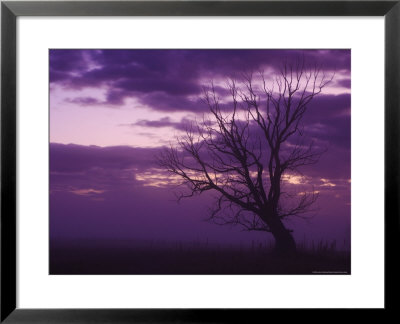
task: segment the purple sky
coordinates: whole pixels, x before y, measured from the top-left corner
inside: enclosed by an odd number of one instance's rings
[[[313,218],[308,221],[294,220],[288,223],[297,239],[350,241],[350,50],[50,50],[50,234],[52,238],[111,238],[167,240],[180,241],[207,240],[223,243],[241,243],[269,239],[268,233],[242,232],[239,228],[223,227],[203,222],[212,193],[177,203],[174,199],[172,186],[176,181],[157,166],[154,158],[162,148],[184,132],[185,125],[207,113],[207,107],[200,99],[203,87],[213,81],[223,99],[225,94],[224,85],[228,77],[238,77],[244,72],[263,70],[267,76],[272,76],[285,61],[292,62],[301,58],[311,65],[318,64],[327,75],[335,74],[333,81],[312,101],[304,118],[304,128],[307,134],[316,144],[328,148],[318,164],[303,170],[303,176],[294,176],[284,181],[287,186],[309,187],[313,185],[319,196]]]

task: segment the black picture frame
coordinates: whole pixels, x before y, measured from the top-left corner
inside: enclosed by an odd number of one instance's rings
[[[366,310],[343,310],[349,315],[368,316],[369,320],[380,319],[397,310],[396,294],[399,282],[397,268],[400,220],[399,215],[399,185],[400,73],[400,0],[393,1],[146,1],[92,1],[88,2],[64,1],[2,1],[1,6],[1,248],[1,322],[8,323],[150,323],[242,322],[263,322],[269,320],[271,315],[282,316],[283,309],[114,309],[16,309],[16,192],[17,188],[16,177],[16,50],[16,19],[20,16],[384,16],[385,20],[385,305],[384,309]],[[293,311],[297,319],[310,317],[310,311],[322,321],[327,314],[332,319],[342,319],[343,314],[338,314],[337,310],[298,309]]]

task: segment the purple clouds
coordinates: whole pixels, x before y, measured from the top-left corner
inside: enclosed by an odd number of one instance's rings
[[[191,124],[191,120],[187,118],[183,118],[178,122],[171,121],[171,118],[167,117],[163,117],[162,119],[156,120],[148,121],[150,120],[140,120],[137,122],[133,124],[129,124],[127,125],[133,127],[137,126],[148,127],[152,128],[169,127],[178,130],[185,131],[189,129],[190,129]]]
[[[50,145],[50,171],[59,172],[79,172],[94,168],[102,168],[125,169],[133,167],[140,169],[146,167],[151,167],[155,160],[155,156],[159,151],[159,149],[145,148],[135,148],[127,146],[100,147],[96,146],[84,146],[71,144],[67,145],[52,143]]]
[[[344,50],[59,50],[50,50],[50,82],[67,88],[77,89],[92,88],[103,88],[106,93],[106,98],[102,103],[108,105],[122,105],[125,99],[133,97],[152,109],[165,111],[198,110],[202,107],[197,100],[192,98],[201,96],[203,85],[213,79],[223,79],[240,76],[242,72],[257,71],[275,71],[280,68],[284,62],[296,62],[303,59],[311,65],[317,64],[327,71],[339,71],[343,75],[349,75],[350,67],[350,50]],[[75,103],[84,105],[95,104],[101,102],[96,98],[75,99]],[[340,80],[339,84],[346,87],[346,81]]]
[[[237,229],[221,227],[203,222],[208,215],[208,207],[212,202],[212,195],[206,195],[177,203],[173,193],[176,189],[176,184],[166,171],[159,168],[154,158],[163,148],[135,148],[126,146],[112,147],[55,144],[50,143],[50,208],[51,238],[91,238],[155,239],[175,241],[180,240],[188,241],[209,239],[216,242],[227,242],[235,244],[267,239],[264,233],[244,233]],[[321,157],[318,168],[305,169],[304,177],[294,176],[285,180],[285,189],[289,186],[303,187],[312,185],[320,196],[316,206],[318,210],[317,215],[308,224],[294,219],[289,225],[296,228],[295,235],[300,241],[307,232],[307,239],[348,239],[350,203],[349,176],[349,165],[344,165],[343,161],[349,162],[350,157],[339,151],[328,152]]]

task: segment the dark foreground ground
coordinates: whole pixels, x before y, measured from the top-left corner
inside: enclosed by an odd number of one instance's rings
[[[60,242],[50,241],[50,274],[187,274],[350,274],[350,253],[326,248],[321,245],[299,252],[298,256],[289,258],[277,257],[272,254],[270,248],[265,246],[231,247],[211,246],[207,244],[184,244],[180,243],[168,244],[157,243],[109,242],[81,241]]]

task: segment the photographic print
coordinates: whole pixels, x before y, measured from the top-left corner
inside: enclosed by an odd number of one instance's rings
[[[351,51],[345,49],[49,49],[50,138],[49,149],[49,274],[136,274],[221,274],[320,274],[345,275],[351,272]]]

